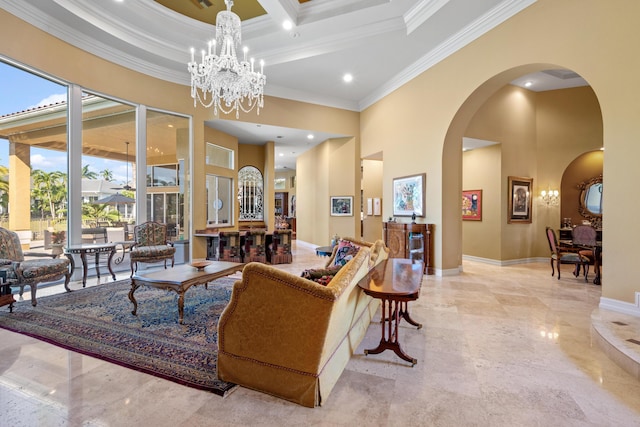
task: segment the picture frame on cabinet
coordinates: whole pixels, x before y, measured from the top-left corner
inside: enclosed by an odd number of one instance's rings
[[[425,217],[425,192],[426,174],[422,174],[412,175],[393,179],[393,216],[398,216],[411,217],[414,215],[418,217]]]

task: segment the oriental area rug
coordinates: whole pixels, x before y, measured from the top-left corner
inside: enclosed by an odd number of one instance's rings
[[[204,286],[193,286],[185,293],[184,314],[184,324],[178,324],[178,295],[174,292],[145,287],[138,288],[134,294],[138,303],[137,316],[131,315],[133,305],[127,296],[131,287],[129,280],[116,281],[57,295],[39,297],[37,307],[32,307],[30,301],[21,301],[15,304],[13,313],[9,313],[7,307],[0,311],[0,327],[23,334],[78,352],[188,386],[209,391],[222,396],[231,391],[235,385],[217,379],[217,326],[219,317],[229,300],[234,279],[222,278],[210,283],[207,290]]]

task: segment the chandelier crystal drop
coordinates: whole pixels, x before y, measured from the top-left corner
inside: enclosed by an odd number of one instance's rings
[[[236,51],[241,43],[241,22],[239,16],[231,11],[233,0],[224,0],[228,10],[218,12],[216,19],[216,38],[208,42],[208,51],[202,50],[201,55],[202,59],[199,65],[195,60],[195,50],[191,47],[191,60],[188,64],[188,69],[191,75],[191,95],[194,100],[194,108],[198,101],[205,107],[214,107],[214,114],[218,116],[218,109],[225,114],[229,114],[235,110],[238,119],[240,110],[247,113],[257,107],[257,115],[264,104],[263,95],[266,78],[263,73],[264,61],[260,61],[260,72],[254,70],[254,59],[247,60],[247,47],[243,49],[244,57],[242,61],[237,60]],[[219,54],[216,52],[219,45]]]

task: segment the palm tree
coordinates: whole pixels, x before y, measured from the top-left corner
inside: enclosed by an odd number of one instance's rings
[[[41,201],[42,205],[40,208],[43,214],[48,204],[48,210],[53,218],[57,217],[57,207],[66,200],[67,186],[66,187],[67,177],[65,173],[58,171],[47,172],[37,169],[32,171],[32,199]]]
[[[82,208],[83,212],[82,217],[84,221],[95,222],[105,221],[113,222],[118,221],[119,217],[119,213],[115,210],[110,210],[108,204],[101,204],[83,203]]]
[[[8,179],[9,171],[7,167],[0,165],[0,204],[1,210],[0,208],[1,213],[6,213],[8,209],[8,204],[9,184]]]
[[[89,170],[89,165],[84,165],[82,168],[82,178],[93,179],[99,178],[98,177],[98,173],[94,172]]]
[[[104,180],[109,182],[113,180],[113,173],[112,171],[108,169],[103,169],[105,170],[100,171],[100,175],[102,178]]]

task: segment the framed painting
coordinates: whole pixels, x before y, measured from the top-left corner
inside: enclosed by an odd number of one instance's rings
[[[425,217],[425,192],[426,174],[419,174],[417,175],[408,176],[393,179],[393,216],[412,216]]]
[[[331,211],[331,216],[353,216],[353,196],[332,196],[330,201]]]
[[[532,223],[532,187],[533,179],[520,177],[509,176],[508,179],[508,219],[508,223]]]
[[[468,190],[462,192],[462,220],[482,221],[482,190]]]

